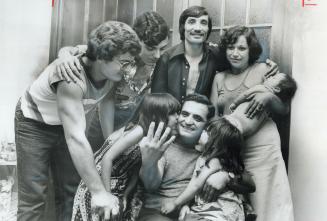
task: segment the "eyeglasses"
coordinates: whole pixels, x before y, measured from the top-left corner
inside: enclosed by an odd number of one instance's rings
[[[120,69],[125,72],[127,72],[135,68],[136,64],[135,60],[134,59],[132,60],[114,60],[116,63],[120,65]]]

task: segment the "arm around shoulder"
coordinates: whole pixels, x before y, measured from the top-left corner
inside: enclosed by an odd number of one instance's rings
[[[142,167],[141,167],[139,175],[141,179],[146,190],[150,192],[154,192],[155,191],[159,188],[162,181],[164,171],[165,163],[165,159],[166,158],[162,157],[156,163],[152,164],[146,164],[142,163]]]

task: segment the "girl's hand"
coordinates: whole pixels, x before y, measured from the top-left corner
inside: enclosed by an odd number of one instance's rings
[[[174,201],[169,201],[171,202],[166,202],[162,205],[161,210],[162,213],[164,214],[168,214],[174,211],[177,207],[177,206]]]
[[[190,211],[190,209],[188,205],[185,205],[181,208],[178,220],[181,221],[183,221],[185,217]]]
[[[264,110],[266,110],[267,107],[269,102],[272,98],[273,96],[273,94],[269,92],[266,92],[262,93],[257,93],[252,96],[248,106],[245,112],[246,116],[251,119],[253,119],[255,116],[260,117]]]
[[[73,56],[69,54],[58,58],[56,62],[57,62],[57,64],[56,69],[60,77],[61,77],[67,81],[68,83],[72,80],[75,84],[78,79],[81,79],[81,73],[82,67],[77,57]]]

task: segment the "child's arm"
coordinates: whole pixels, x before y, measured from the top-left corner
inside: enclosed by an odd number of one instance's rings
[[[197,172],[197,168],[194,172],[192,178],[190,182],[184,191],[172,202],[168,202],[164,204],[163,205],[161,211],[165,214],[167,214],[173,211],[177,208],[194,198],[195,194],[202,188],[205,183],[206,179],[212,174],[218,171],[222,168],[220,163],[218,159],[216,158],[212,158],[209,163],[207,167],[206,164],[202,169],[201,167],[200,173]],[[197,163],[201,160],[200,158]]]
[[[111,188],[110,187],[110,183],[112,164],[115,159],[124,151],[131,146],[134,145],[140,141],[143,136],[143,129],[139,126],[137,126],[134,128],[124,136],[122,137],[114,143],[112,147],[106,152],[102,160],[102,180],[104,184],[107,191],[110,192]]]

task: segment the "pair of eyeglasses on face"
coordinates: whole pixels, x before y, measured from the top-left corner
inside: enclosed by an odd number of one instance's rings
[[[127,71],[134,68],[136,65],[136,63],[134,59],[125,59],[117,60],[119,59],[113,61],[117,62],[116,63],[120,65],[120,69],[124,71]]]

